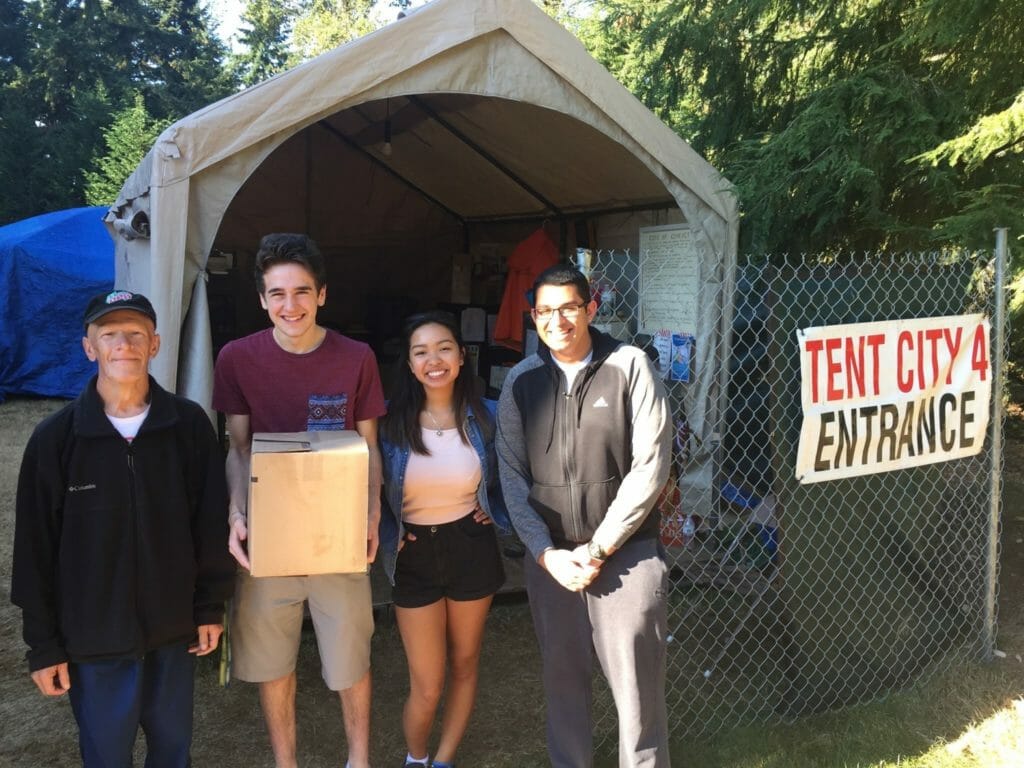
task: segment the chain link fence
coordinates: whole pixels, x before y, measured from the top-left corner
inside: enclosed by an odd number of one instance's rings
[[[751,258],[701,297],[712,312],[699,319],[707,332],[666,338],[639,332],[640,281],[658,278],[643,274],[631,251],[602,251],[592,255],[590,278],[602,304],[594,324],[656,356],[667,344],[670,360],[662,363],[676,428],[672,483],[660,502],[662,535],[671,568],[667,686],[668,709],[673,736],[703,736],[745,723],[787,721],[806,714],[878,699],[964,661],[988,655],[994,633],[995,548],[992,515],[998,508],[999,453],[990,438],[1001,410],[994,408],[984,449],[975,457],[809,485],[797,483],[794,467],[802,420],[800,359],[796,331],[808,327],[982,313],[993,321],[993,347],[1006,341],[995,338],[996,287],[991,254],[843,254],[806,258]],[[595,735],[609,749],[616,743],[616,716],[610,694],[598,674],[595,698]]]

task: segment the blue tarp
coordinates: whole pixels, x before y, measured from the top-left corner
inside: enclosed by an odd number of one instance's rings
[[[114,277],[114,247],[102,221],[107,209],[103,207],[87,207],[54,212],[0,227],[0,401],[12,394],[72,397],[78,394],[95,370],[95,364],[88,361],[82,349],[82,316],[89,297],[111,289]]]

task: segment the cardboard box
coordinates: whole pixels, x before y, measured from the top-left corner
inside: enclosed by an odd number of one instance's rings
[[[252,576],[278,576],[366,572],[368,479],[368,449],[365,441],[356,431],[317,431],[296,433],[255,433],[252,444],[248,509],[248,551]]]

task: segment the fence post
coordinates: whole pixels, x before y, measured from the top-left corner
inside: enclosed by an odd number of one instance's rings
[[[994,312],[991,349],[993,380],[992,397],[993,401],[990,504],[989,536],[986,569],[986,590],[984,638],[984,650],[986,661],[994,657],[996,634],[1000,513],[1001,505],[1001,476],[1003,461],[1002,441],[1003,421],[1003,387],[1005,332],[1005,274],[1007,258],[1007,228],[997,228],[996,233],[996,242],[994,272]]]

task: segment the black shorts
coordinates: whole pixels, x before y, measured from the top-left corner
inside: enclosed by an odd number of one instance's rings
[[[441,525],[425,525],[405,524],[406,529],[417,537],[414,541],[407,540],[398,555],[392,597],[394,605],[405,608],[423,607],[444,598],[459,601],[476,600],[496,593],[505,581],[505,576],[494,526],[475,522],[473,511],[459,520]]]

